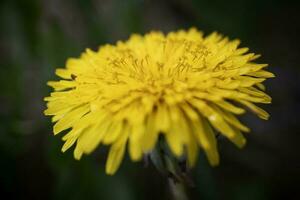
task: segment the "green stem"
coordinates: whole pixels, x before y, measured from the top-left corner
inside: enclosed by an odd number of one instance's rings
[[[184,184],[185,182],[183,179],[181,170],[177,160],[168,150],[165,143],[161,140],[160,141],[153,150],[150,155],[150,158],[155,167],[163,174],[169,177],[168,180],[169,187],[171,192],[174,199],[175,200],[188,200],[188,197],[186,193],[186,189]]]
[[[184,184],[183,184],[180,182],[175,182],[171,179],[169,179],[169,186],[172,194],[175,200],[188,200],[187,194],[186,193]]]
[[[176,161],[177,160],[171,159],[167,156],[164,156],[165,160],[165,162],[167,169],[176,177],[171,178],[170,177],[168,181],[170,189],[170,190],[175,200],[188,200],[188,197],[186,193],[186,189],[184,184],[182,180],[178,179],[177,174],[176,172],[178,167]]]

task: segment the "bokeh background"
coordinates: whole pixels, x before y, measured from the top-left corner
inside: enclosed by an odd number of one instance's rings
[[[300,175],[300,123],[299,119],[300,107],[300,68],[299,61],[300,7],[297,1],[281,0],[165,0],[9,0],[1,0],[0,5],[0,178],[0,195],[9,199],[87,199],[132,200],[172,199],[166,179],[156,171],[152,165],[145,167],[143,163],[131,163],[127,157],[115,176],[107,176],[104,172],[104,164],[106,157],[105,147],[78,162],[73,159],[71,150],[64,154],[59,151],[62,145],[61,136],[53,136],[50,119],[42,115],[45,108],[43,97],[48,95],[51,89],[46,86],[46,81],[55,78],[54,69],[63,66],[67,57],[78,57],[86,47],[96,49],[99,45],[125,39],[132,33],[145,33],[150,30],[161,30],[165,32],[193,26],[203,30],[207,34],[215,30],[234,38],[240,38],[243,46],[249,47],[252,51],[263,55],[259,62],[271,64],[269,70],[275,73],[277,77],[267,81],[267,91],[273,98],[273,103],[264,107],[271,115],[270,121],[261,121],[251,114],[247,114],[243,119],[253,130],[247,136],[249,144],[242,150],[237,149],[228,140],[220,139],[221,165],[215,168],[210,167],[202,154],[192,174],[196,187],[187,189],[191,199],[213,200],[218,199],[242,200],[289,199],[300,199],[299,185]]]

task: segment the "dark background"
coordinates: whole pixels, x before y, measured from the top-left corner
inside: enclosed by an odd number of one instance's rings
[[[234,200],[299,199],[300,161],[299,147],[300,137],[300,69],[299,60],[300,7],[297,1],[262,0],[149,0],[31,0],[1,0],[0,5],[0,54],[1,58],[0,69],[0,191],[1,197],[8,195],[8,199],[115,199],[119,200],[160,199],[171,199],[166,179],[151,166],[145,168],[142,162],[133,164],[127,157],[115,176],[107,176],[104,172],[104,165],[106,157],[106,149],[102,148],[90,156],[86,156],[79,162],[73,159],[71,150],[64,154],[59,151],[62,145],[61,135],[53,137],[50,119],[42,115],[45,105],[42,98],[48,95],[50,91],[45,82],[55,78],[54,71],[56,67],[63,67],[67,57],[78,57],[86,47],[96,49],[99,45],[126,39],[132,32],[143,33],[153,29],[167,32],[173,30],[194,26],[202,30],[207,34],[215,30],[227,35],[231,38],[240,38],[243,46],[249,47],[252,51],[263,55],[259,62],[270,64],[269,70],[275,73],[277,77],[266,82],[268,92],[273,98],[273,103],[264,107],[271,115],[270,121],[261,121],[251,113],[242,118],[253,131],[247,135],[248,145],[242,150],[237,149],[227,140],[220,139],[221,165],[215,168],[210,167],[202,154],[192,174],[197,187],[188,189],[190,199],[201,199],[205,200],[226,199]]]

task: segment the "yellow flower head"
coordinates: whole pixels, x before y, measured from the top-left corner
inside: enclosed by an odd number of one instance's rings
[[[241,132],[249,132],[248,128],[235,117],[245,112],[240,106],[249,109],[263,119],[267,119],[270,115],[253,103],[271,103],[271,98],[263,92],[264,88],[262,82],[275,75],[264,70],[267,64],[259,64],[252,62],[260,56],[248,52],[248,48],[237,48],[240,42],[236,40],[230,40],[215,32],[205,37],[202,32],[193,28],[187,31],[182,30],[165,35],[160,32],[152,32],[143,36],[134,33],[127,42],[118,41],[116,45],[102,45],[97,52],[88,49],[78,58],[69,58],[66,64],[66,68],[57,69],[56,74],[63,80],[47,82],[55,90],[45,100],[47,104],[46,115],[53,115],[52,121],[56,123],[53,128],[54,135],[66,130],[70,131],[62,138],[66,142],[62,148],[63,153],[75,143],[74,157],[79,160],[83,154],[88,154],[95,150],[97,146],[101,144],[110,146],[106,167],[106,173],[114,174],[122,161],[127,143],[130,157],[134,161],[140,160],[144,154],[151,152],[158,141],[159,134],[165,140],[173,155],[178,158],[185,155],[190,166],[194,165],[200,148],[204,150],[211,165],[218,165],[219,159],[215,132],[219,132],[239,147],[243,147],[246,141]]]

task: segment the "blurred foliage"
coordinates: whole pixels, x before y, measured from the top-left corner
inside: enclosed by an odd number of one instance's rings
[[[143,33],[152,30],[169,31],[194,26],[208,33],[216,30],[233,38],[241,38],[243,46],[249,46],[254,52],[263,53],[263,58],[259,61],[271,64],[270,70],[278,76],[266,84],[274,100],[273,104],[265,107],[273,117],[267,122],[261,122],[250,115],[243,118],[253,129],[248,138],[248,145],[242,152],[224,140],[220,140],[221,164],[218,168],[211,168],[202,154],[196,168],[191,173],[197,187],[188,190],[191,199],[206,199],[210,200],[221,199],[241,200],[250,199],[260,200],[269,199],[297,199],[300,174],[300,157],[299,153],[300,127],[299,121],[300,101],[300,70],[298,62],[299,54],[300,6],[296,1],[281,0],[227,0],[64,0],[1,0],[0,5],[0,48],[1,56],[0,81],[0,192],[11,199],[145,199],[171,199],[166,179],[155,170],[153,166],[143,167],[143,162],[133,163],[126,160],[117,174],[111,177],[104,174],[104,168],[106,149],[102,148],[96,153],[83,159],[79,162],[73,159],[71,150],[63,155],[60,151],[62,144],[59,136],[52,136],[50,119],[42,115],[45,105],[42,98],[51,92],[46,85],[47,80],[55,79],[54,69],[59,66],[63,66],[67,57],[78,57],[85,48],[95,49],[100,45],[126,39],[132,32]]]

